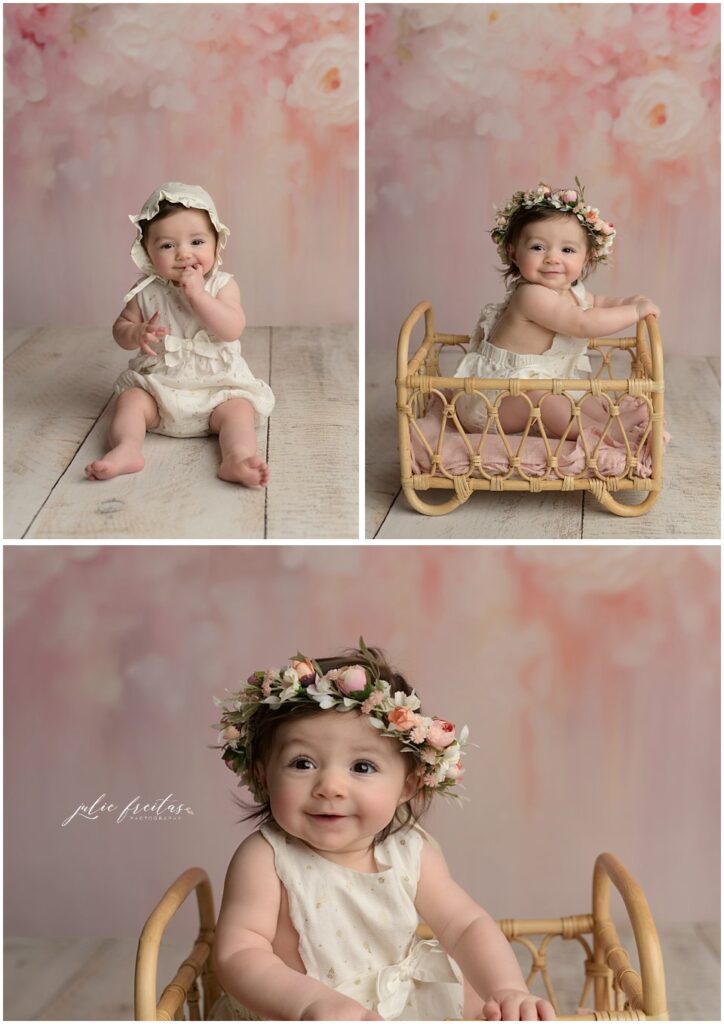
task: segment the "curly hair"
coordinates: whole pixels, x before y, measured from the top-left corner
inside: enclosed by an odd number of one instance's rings
[[[249,758],[249,770],[255,776],[259,767],[267,762],[272,753],[275,735],[282,724],[295,718],[329,713],[309,703],[294,703],[290,702],[274,708],[262,704],[255,714],[253,737]],[[352,648],[345,650],[341,656],[315,659],[323,672],[356,664],[372,669],[379,677],[388,681],[392,695],[399,692],[410,695],[413,691],[403,676],[390,665],[379,648],[366,647],[366,649]],[[412,827],[428,809],[433,795],[428,787],[420,787],[412,797],[398,806],[393,818],[384,829],[375,836],[375,845],[395,832]],[[256,820],[260,826],[275,821],[268,796],[264,800],[251,803],[235,796],[235,801],[246,813],[239,821]],[[410,772],[417,766],[412,753],[401,751],[401,755],[409,762]]]

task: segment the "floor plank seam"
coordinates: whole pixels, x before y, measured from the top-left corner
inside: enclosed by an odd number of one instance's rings
[[[694,925],[696,933],[697,933],[701,941],[711,952],[718,964],[720,958],[720,951],[711,940],[707,932],[706,927],[699,922]]]
[[[393,496],[384,517],[373,535],[372,539],[376,539],[383,527],[385,522],[402,491],[402,487],[399,487]]]
[[[72,465],[75,458],[90,434],[95,428],[113,399],[115,395],[112,393],[84,436],[80,440],[80,442],[63,470],[55,481],[41,504],[32,517],[22,536],[21,540],[26,538],[33,525],[51,498],[55,490],[61,482]]]
[[[269,487],[269,483],[265,489],[264,506],[263,531],[263,539],[268,539]],[[273,333],[274,329],[271,325],[269,328],[269,386],[273,392],[272,383],[273,349]],[[266,438],[265,461],[269,464],[271,446],[270,445],[270,438],[272,422],[270,416],[267,421]]]

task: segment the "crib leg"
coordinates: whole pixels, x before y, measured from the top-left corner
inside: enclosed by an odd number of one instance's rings
[[[609,491],[604,491],[600,494],[593,494],[607,511],[622,517],[638,517],[643,515],[651,509],[658,499],[660,492],[656,491],[648,492],[644,500],[638,504],[632,505],[621,503]]]
[[[406,498],[411,507],[416,511],[429,516],[441,516],[453,511],[465,503],[469,495],[463,498],[458,497],[457,493],[452,495],[448,501],[438,504],[433,504],[423,501],[420,497],[418,492],[409,484],[403,483],[402,488]]]

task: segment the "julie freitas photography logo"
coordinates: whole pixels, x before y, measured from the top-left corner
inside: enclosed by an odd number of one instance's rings
[[[106,793],[102,793],[90,804],[79,804],[73,812],[61,823],[61,827],[67,827],[70,823],[84,820],[95,821],[104,818],[110,818],[118,824],[130,821],[181,821],[187,815],[193,815],[193,810],[170,793],[162,799],[146,802],[139,794],[126,802],[109,800]]]

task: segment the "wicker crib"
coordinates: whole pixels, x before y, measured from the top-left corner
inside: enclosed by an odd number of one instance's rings
[[[547,996],[554,1006],[559,1020],[668,1020],[663,963],[657,931],[644,894],[633,878],[614,855],[605,852],[598,857],[594,866],[592,912],[554,919],[526,920],[503,920],[498,922],[509,941],[523,945],[530,955],[529,985],[540,974]],[[148,918],[139,940],[135,974],[135,1020],[205,1020],[222,991],[213,970],[211,956],[215,932],[213,895],[207,874],[201,868],[190,868],[172,884]],[[189,956],[184,960],[173,979],[157,998],[157,965],[160,945],[166,926],[192,891],[196,891],[201,928]],[[594,1005],[595,1009],[568,1016],[562,1014],[548,962],[549,947],[555,938],[580,946],[583,954],[583,979],[579,1007]],[[640,970],[635,969],[621,943],[609,911],[610,883],[620,892],[633,931]],[[423,924],[419,928],[423,937],[430,934]]]
[[[664,382],[662,346],[656,319],[650,315],[638,323],[635,337],[588,340],[592,367],[591,379],[569,380],[456,378],[440,374],[440,353],[456,345],[464,352],[470,336],[435,333],[432,305],[424,300],[413,309],[400,330],[397,358],[397,404],[402,487],[411,508],[428,515],[443,515],[465,503],[474,491],[590,491],[607,510],[624,517],[641,516],[654,505],[662,488],[664,436]],[[598,441],[590,445],[581,431],[581,471],[566,472],[565,457],[573,445],[566,435],[574,422],[581,423],[581,406],[588,394],[600,397],[607,406],[608,420]],[[626,396],[642,399],[649,407],[648,424],[634,446],[624,435],[616,473],[602,467],[606,444],[611,441]],[[545,392],[534,405],[530,398],[527,423],[521,434],[505,435],[498,416],[501,400],[535,392]],[[567,395],[572,415],[561,438],[549,438],[542,423],[540,406],[548,394]],[[487,422],[480,436],[466,434],[456,414],[456,401],[462,394],[476,394],[486,405]],[[451,440],[464,444],[463,464],[451,470],[446,456]],[[424,314],[425,332],[422,344],[411,358],[409,350],[412,329]],[[485,465],[485,449],[494,441],[504,453],[503,464],[491,469]],[[433,489],[452,491],[449,500],[436,504],[421,499],[419,492]],[[526,455],[537,443],[542,463],[534,474],[525,468]],[[616,496],[617,491],[646,491],[639,504],[622,503]],[[424,436],[421,422],[435,406],[434,436]],[[425,466],[414,468],[412,438]],[[641,459],[648,460],[644,476]]]

